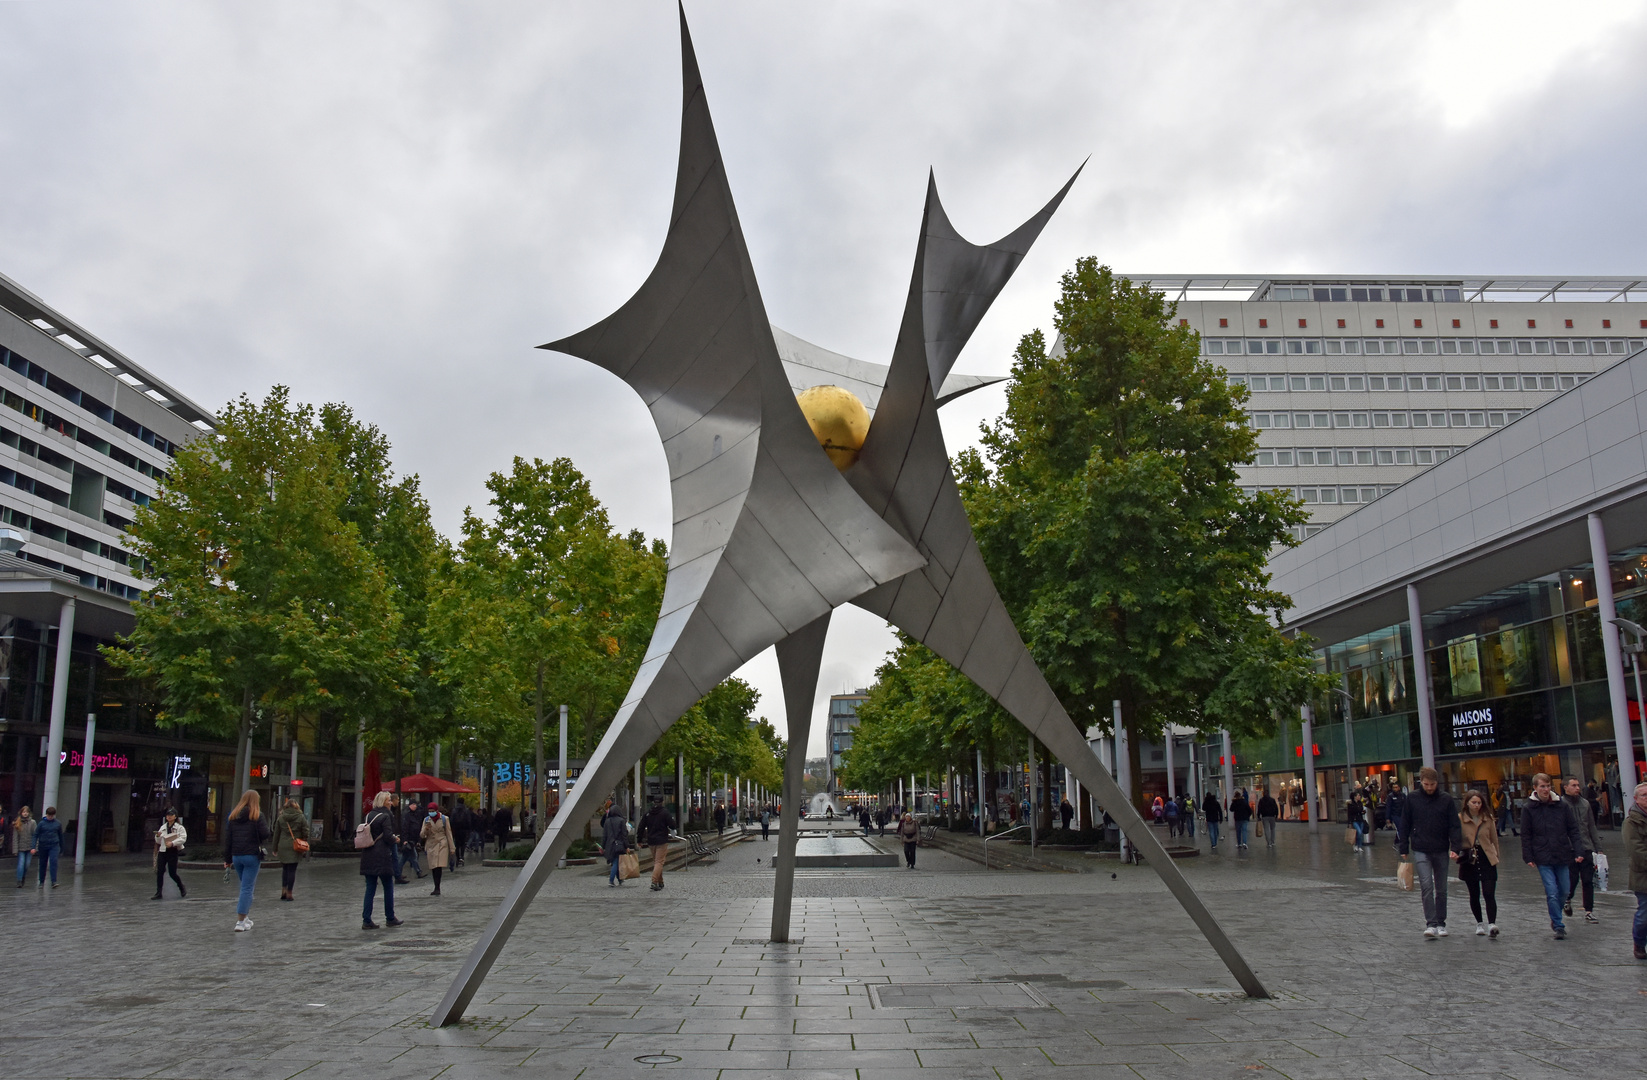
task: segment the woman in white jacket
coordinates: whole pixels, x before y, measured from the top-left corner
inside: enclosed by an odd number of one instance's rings
[[[167,808],[163,823],[155,834],[156,848],[156,891],[152,899],[161,900],[165,876],[169,873],[181,896],[186,897],[186,889],[177,873],[178,861],[185,847],[187,836],[186,830],[179,820],[175,808]]]

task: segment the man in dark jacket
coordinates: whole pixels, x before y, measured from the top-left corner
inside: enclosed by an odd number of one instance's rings
[[[63,845],[63,832],[61,824],[56,817],[56,807],[50,805],[44,810],[45,816],[38,824],[35,839],[39,884],[43,887],[49,870],[52,888],[58,888],[58,869],[59,855]]]
[[[1253,815],[1253,808],[1244,789],[1237,791],[1230,804],[1230,812],[1235,828],[1235,837],[1237,850],[1247,850],[1247,835],[1248,823]]]
[[[1543,883],[1552,929],[1557,940],[1566,937],[1562,908],[1569,894],[1570,875],[1576,863],[1582,860],[1582,841],[1574,815],[1564,800],[1555,795],[1549,775],[1541,773],[1534,775],[1534,792],[1524,806],[1521,829],[1523,861],[1537,870]]]
[[[641,821],[637,831],[641,840],[651,848],[653,857],[653,867],[650,887],[652,892],[664,889],[663,876],[669,840],[674,828],[674,821],[664,808],[661,799],[655,799],[651,808]]]
[[[715,808],[713,816],[718,835],[723,833],[726,825],[727,817],[727,812],[724,803],[718,803]]]
[[[450,822],[456,849],[456,857],[455,866],[463,866],[472,825],[471,813],[466,803],[458,800],[450,817]]]
[[[1450,862],[1457,858],[1462,844],[1462,831],[1456,801],[1439,786],[1439,773],[1427,766],[1420,770],[1420,787],[1402,801],[1398,829],[1398,850],[1404,859],[1411,853],[1419,879],[1426,922],[1424,936],[1429,939],[1447,936],[1446,919],[1447,881]]]
[[[511,810],[506,806],[499,806],[493,818],[493,832],[497,851],[501,854],[503,848],[508,845],[513,824],[513,818]]]
[[[1580,841],[1579,858],[1569,884],[1564,912],[1568,916],[1573,915],[1572,898],[1582,882],[1582,903],[1585,922],[1595,923],[1599,921],[1594,913],[1594,886],[1595,856],[1600,850],[1599,836],[1596,824],[1597,816],[1593,802],[1585,794],[1580,779],[1572,776],[1565,781],[1564,800],[1573,814],[1579,831]]]
[[[1211,843],[1210,850],[1216,853],[1220,830],[1219,826],[1223,819],[1223,810],[1215,794],[1209,790],[1203,801],[1202,809],[1207,823],[1207,829]]]
[[[1279,814],[1279,805],[1267,789],[1258,801],[1257,814],[1264,832],[1267,848],[1274,848],[1276,824]]]
[[[1389,824],[1397,831],[1396,845],[1399,850],[1401,837],[1400,832],[1405,803],[1408,797],[1402,788],[1399,782],[1395,782],[1387,801],[1387,816]]]

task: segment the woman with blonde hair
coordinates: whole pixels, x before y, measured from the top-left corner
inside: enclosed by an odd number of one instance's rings
[[[403,925],[394,912],[395,850],[400,841],[395,832],[393,816],[389,809],[392,798],[391,792],[381,792],[373,799],[373,806],[364,821],[373,843],[361,851],[360,873],[365,879],[365,889],[362,924],[364,930],[377,929],[379,925],[372,920],[374,899],[379,883],[383,889],[386,924],[392,927]]]
[[[1463,808],[1459,815],[1462,837],[1462,845],[1459,857],[1460,877],[1468,887],[1472,913],[1477,921],[1476,935],[1497,937],[1499,932],[1496,922],[1496,900],[1497,866],[1500,858],[1499,835],[1495,816],[1487,802],[1485,792],[1472,790],[1465,794]],[[1485,900],[1485,920],[1481,907]]]
[[[235,932],[244,932],[252,929],[253,921],[250,917],[255,882],[260,868],[264,845],[272,835],[268,823],[262,819],[259,792],[248,788],[242,795],[228,819],[224,840],[224,867],[228,870],[232,866],[239,879],[240,885]]]

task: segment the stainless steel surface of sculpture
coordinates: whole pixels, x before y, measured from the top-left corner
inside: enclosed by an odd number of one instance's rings
[[[671,553],[659,622],[630,691],[597,749],[432,1017],[438,1027],[458,1021],[532,899],[577,832],[638,759],[705,693],[769,646],[777,645],[792,745],[804,748],[829,613],[848,602],[880,615],[954,664],[1036,735],[1092,792],[1165,881],[1249,995],[1266,996],[1264,989],[1098,760],[1027,652],[988,575],[955,486],[935,410],[941,402],[994,380],[950,374],[954,360],[1075,179],[1026,224],[994,245],[972,245],[951,227],[930,180],[907,303],[889,368],[844,357],[772,328],[767,318],[731,197],[683,12],[681,19],[684,97],[680,154],[671,223],[659,261],[637,293],[613,315],[583,332],[545,346],[596,363],[624,379],[646,401],[666,450],[673,508]],[[857,462],[839,471],[813,437],[794,392],[826,381],[851,389],[874,414]],[[787,941],[803,751],[786,762],[772,939]]]

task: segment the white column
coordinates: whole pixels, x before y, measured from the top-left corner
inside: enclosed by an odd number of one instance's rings
[[[1221,734],[1222,740],[1223,772],[1224,790],[1220,801],[1226,811],[1234,794],[1233,769],[1233,753],[1231,739],[1228,730],[1223,730]]]
[[[986,835],[986,829],[984,813],[985,809],[985,783],[981,745],[976,748],[977,765],[976,770],[977,798],[977,807],[975,815],[977,821],[979,836]]]
[[[95,714],[88,714],[85,733],[81,781],[78,801],[77,840],[74,868],[76,873],[83,871],[89,831],[87,820],[89,805],[89,793],[91,788],[95,735]]]
[[[1417,697],[1422,760],[1425,767],[1434,767],[1436,758],[1435,729],[1427,657],[1425,652],[1421,610],[1418,591],[1416,585],[1408,584],[1406,590],[1413,654],[1414,682],[1413,692]]]
[[[558,795],[560,803],[564,805],[567,793],[568,754],[567,750],[569,706],[563,704],[559,708],[559,776]]]
[[[1620,790],[1626,799],[1634,785],[1631,780],[1635,772],[1633,742],[1629,725],[1628,702],[1622,665],[1622,655],[1617,626],[1613,621],[1616,617],[1608,551],[1603,523],[1599,514],[1591,513],[1588,517],[1588,527],[1595,581],[1616,748],[1619,756]]]
[[[364,720],[357,729],[357,741],[355,751],[354,780],[355,795],[353,811],[348,819],[351,827],[364,819],[364,767],[365,755],[364,732]]]
[[[1116,768],[1115,774],[1118,785],[1130,804],[1133,797],[1133,787],[1130,769],[1130,738],[1124,725],[1121,700],[1115,699],[1112,704],[1113,712],[1113,739]]]
[[[1175,757],[1175,738],[1170,724],[1168,724],[1165,731],[1167,778],[1167,791],[1169,800],[1176,800]]]
[[[436,778],[440,778],[442,765],[442,747],[440,742],[436,740],[433,750],[433,774]]]
[[[1037,839],[1037,827],[1038,807],[1036,797],[1036,753],[1034,737],[1032,733],[1027,740],[1027,748],[1028,752],[1026,786],[1029,802],[1030,845],[1033,852]]]
[[[288,797],[296,797],[297,786],[295,782],[298,777],[298,746],[294,729],[290,757],[287,791]]]
[[[1308,703],[1300,707],[1302,738],[1301,752],[1304,764],[1306,805],[1309,813],[1308,829],[1311,834],[1319,833],[1319,825],[1320,809],[1317,795],[1313,737],[1313,709]]]
[[[45,781],[39,818],[44,816],[44,807],[56,805],[60,783],[60,768],[66,718],[66,710],[73,630],[75,619],[75,599],[71,597],[63,601],[60,617],[50,712],[50,725],[47,745]]]

